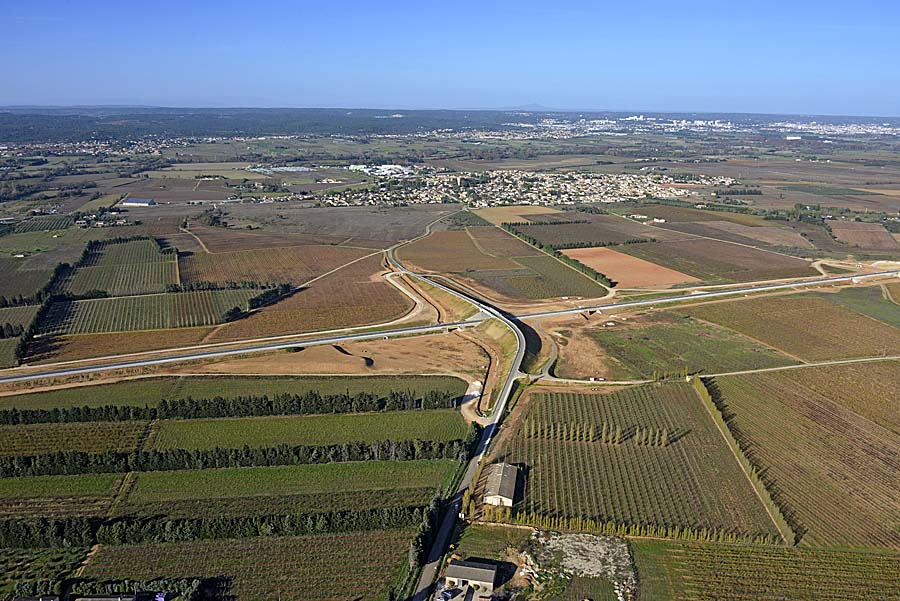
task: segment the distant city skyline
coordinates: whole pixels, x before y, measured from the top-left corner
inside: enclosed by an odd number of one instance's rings
[[[538,2],[372,3],[310,0],[256,3],[157,1],[152,7],[101,0],[81,2],[40,0],[0,7],[0,23],[5,33],[0,45],[6,58],[0,65],[0,106],[22,105],[43,106],[290,107],[499,110],[538,105],[549,110],[874,116],[900,116],[900,7],[892,3],[863,0],[854,3],[765,0],[748,5],[705,1],[670,3],[655,0],[611,5],[593,2],[558,3],[548,7]]]

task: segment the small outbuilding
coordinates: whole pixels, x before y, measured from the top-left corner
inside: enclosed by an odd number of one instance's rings
[[[497,569],[495,565],[479,562],[454,560],[449,563],[445,575],[445,585],[446,590],[458,589],[465,591],[470,588],[474,593],[473,597],[477,599],[489,599],[493,593]]]
[[[513,505],[515,496],[517,476],[518,471],[516,467],[507,463],[498,463],[488,467],[486,484],[483,500],[485,504],[509,507]]]

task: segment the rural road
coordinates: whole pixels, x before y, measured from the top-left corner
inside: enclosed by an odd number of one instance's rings
[[[302,347],[334,344],[345,342],[397,337],[438,332],[452,328],[476,325],[484,321],[478,318],[466,321],[404,328],[297,341],[297,340],[260,345],[202,352],[176,356],[134,360],[39,372],[4,377],[0,377],[0,383],[5,383],[89,373],[129,368],[184,362],[198,359],[213,358],[283,349],[293,347]]]
[[[900,269],[887,271],[855,275],[837,276],[784,283],[760,285],[743,288],[699,293],[647,300],[629,301],[613,304],[584,306],[571,309],[553,310],[516,316],[520,319],[538,318],[569,314],[577,314],[589,311],[615,310],[672,303],[681,302],[759,292],[797,288],[806,286],[850,282],[880,277],[900,276]]]
[[[461,511],[463,493],[468,487],[475,475],[499,427],[499,422],[503,415],[514,384],[519,374],[526,347],[524,334],[509,318],[493,307],[459,292],[435,280],[409,270],[400,263],[394,255],[395,246],[387,250],[388,260],[394,269],[407,276],[424,282],[473,305],[481,312],[501,321],[514,332],[517,340],[516,353],[488,421],[485,425],[475,453],[470,461],[454,495],[451,499],[426,560],[421,573],[414,597],[414,601],[424,601],[428,597],[440,566],[440,562],[456,524],[457,517]]]

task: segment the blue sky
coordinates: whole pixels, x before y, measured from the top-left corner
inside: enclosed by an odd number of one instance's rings
[[[410,108],[494,108],[537,104],[553,108],[875,115],[900,116],[900,5],[892,1],[709,1],[547,2],[517,1],[372,2],[322,1],[222,1],[0,0],[0,105],[138,104],[172,106],[264,106]]]

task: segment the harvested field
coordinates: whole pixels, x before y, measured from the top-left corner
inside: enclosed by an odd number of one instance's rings
[[[139,441],[147,426],[146,422],[120,422],[49,423],[8,426],[0,426],[0,456],[18,456],[39,455],[59,452],[74,451],[89,453],[103,453],[109,451],[132,451],[136,449]]]
[[[316,391],[323,395],[355,394],[365,392],[377,395],[386,395],[395,390],[411,391],[422,398],[432,391],[445,392],[461,397],[467,389],[466,381],[450,376],[394,375],[390,376],[368,375],[364,377],[342,376],[299,376],[295,377],[210,375],[206,376],[166,376],[126,380],[121,382],[72,387],[55,390],[0,396],[0,409],[14,408],[25,409],[51,409],[57,407],[96,407],[109,405],[132,406],[154,405],[163,399],[210,398],[226,394],[231,397],[284,394],[303,394],[309,391]]]
[[[836,240],[855,247],[874,250],[900,250],[900,245],[888,231],[880,223],[869,223],[835,220],[826,220]]]
[[[669,314],[660,314],[653,322],[627,325],[620,324],[613,328],[595,328],[591,333],[608,355],[633,376],[652,378],[654,374],[679,375],[685,370],[689,373],[712,373],[781,366],[796,363],[788,357],[751,339],[726,329],[691,319],[685,319]]]
[[[545,215],[560,213],[560,210],[549,207],[526,205],[520,206],[503,206],[493,207],[477,210],[476,214],[495,225],[499,225],[506,222],[529,221],[540,220],[540,216]]]
[[[714,389],[725,414],[730,416],[729,425],[748,457],[764,473],[768,488],[804,544],[812,546],[873,546],[900,549],[900,532],[896,528],[900,502],[897,492],[900,488],[900,436],[895,434],[807,389],[794,385],[779,372],[717,378]]]
[[[311,245],[235,252],[199,253],[179,256],[179,270],[183,283],[210,282],[222,285],[232,282],[290,283],[300,285],[317,276],[346,264],[371,252],[353,248],[318,246]]]
[[[221,326],[211,338],[212,342],[290,334],[381,323],[400,318],[412,309],[413,303],[408,297],[380,277],[381,256],[372,256],[313,283],[308,287],[273,305],[266,307],[244,319]]]
[[[565,223],[515,226],[517,230],[536,239],[545,245],[563,248],[567,245],[578,244],[601,246],[621,244],[631,240],[653,240],[666,241],[686,238],[685,236],[670,232],[664,229],[654,228],[614,215],[590,215],[585,217],[585,223]],[[581,220],[582,216],[577,214],[567,218]]]
[[[345,237],[331,236],[321,236],[313,234],[292,233],[252,232],[226,228],[205,226],[198,223],[191,223],[190,232],[199,238],[208,252],[214,254],[232,252],[261,250],[286,247],[295,247],[307,245],[320,245],[337,244],[345,240]]]
[[[804,260],[715,240],[703,239],[692,239],[679,241],[633,244],[620,246],[619,250],[628,254],[710,282],[730,282],[814,276],[817,272]]]
[[[605,275],[618,284],[616,288],[640,288],[669,287],[673,285],[700,282],[700,280],[686,274],[607,248],[585,248],[564,250],[564,254]]]
[[[680,309],[678,312],[732,329],[804,360],[821,360],[873,356],[885,354],[900,354],[900,330],[832,302],[823,295],[791,295],[775,297],[746,299],[713,303]]]
[[[664,219],[669,222],[693,222],[716,221],[727,221],[748,226],[767,226],[772,225],[759,216],[723,211],[707,211],[692,208],[662,205],[648,205],[642,204],[633,211],[650,217]]]
[[[474,270],[496,270],[521,268],[518,264],[503,256],[495,256],[487,254],[478,248],[470,235],[465,231],[436,231],[427,237],[407,245],[398,251],[398,258],[420,269],[441,272],[462,272]],[[523,247],[522,255],[531,254],[529,246],[516,240]]]
[[[188,369],[193,372],[247,374],[282,374],[289,375],[306,373],[315,374],[364,374],[369,375],[395,373],[459,373],[471,378],[481,379],[485,375],[482,366],[487,364],[488,358],[482,349],[458,333],[447,335],[442,334],[389,340],[354,342],[341,345],[339,349],[330,345],[307,347],[300,352],[283,352],[238,359],[230,359],[198,367]]]
[[[266,234],[287,235],[303,234],[318,237],[326,236],[339,241],[342,245],[384,249],[399,241],[413,238],[423,234],[427,225],[440,217],[459,210],[460,205],[440,204],[415,204],[403,207],[365,206],[341,207],[309,207],[299,203],[283,203],[275,206],[263,204],[250,204],[232,205],[228,206],[228,221],[238,226],[251,225]]]
[[[375,442],[387,439],[398,440],[410,440],[447,441],[464,439],[468,430],[458,410],[431,410],[415,412],[391,412],[367,414],[263,417],[254,418],[181,420],[165,420],[159,423],[154,447],[160,449],[175,449],[240,448],[244,446],[263,447],[287,444],[292,446],[338,444],[358,441]],[[0,449],[2,449],[3,431],[0,429]]]
[[[247,311],[249,299],[261,295],[261,290],[211,290],[99,299],[53,303],[44,326],[43,333],[61,335],[84,334],[145,330],[161,330],[207,326],[223,323],[226,312],[234,307]]]
[[[727,221],[706,221],[702,223],[709,228],[749,238],[765,245],[801,248],[813,248],[812,244],[797,232],[789,227],[769,227],[749,226]]]
[[[139,337],[130,332],[124,332],[42,337],[34,347],[29,349],[30,355],[27,362],[31,364],[60,361],[65,361],[108,356],[112,353],[124,354],[195,345],[200,343],[213,328],[177,328],[179,329],[143,331]]]
[[[225,577],[231,582],[227,594],[234,599],[305,599],[327,601],[344,601],[351,598],[361,601],[373,601],[383,599],[407,557],[413,533],[394,530],[277,538],[257,538],[153,544],[137,546],[101,546],[88,562],[82,576],[99,580],[126,579],[144,580],[161,577]]]
[[[762,599],[801,601],[863,601],[874,599],[895,601],[900,599],[900,554],[882,551],[817,550],[779,547],[645,540],[632,540],[630,544],[640,578],[641,598],[656,601],[705,601],[716,599],[735,601],[758,601]]]
[[[703,528],[750,534],[773,534],[777,532],[751,485],[692,387],[684,383],[634,387],[607,394],[532,393],[525,420],[505,450],[507,461],[526,467],[525,497],[520,511],[549,516],[581,517],[624,524]]]
[[[492,256],[503,257],[540,256],[543,252],[520,240],[511,234],[499,228],[493,227],[473,227],[467,229],[468,233],[472,238],[479,249]]]

